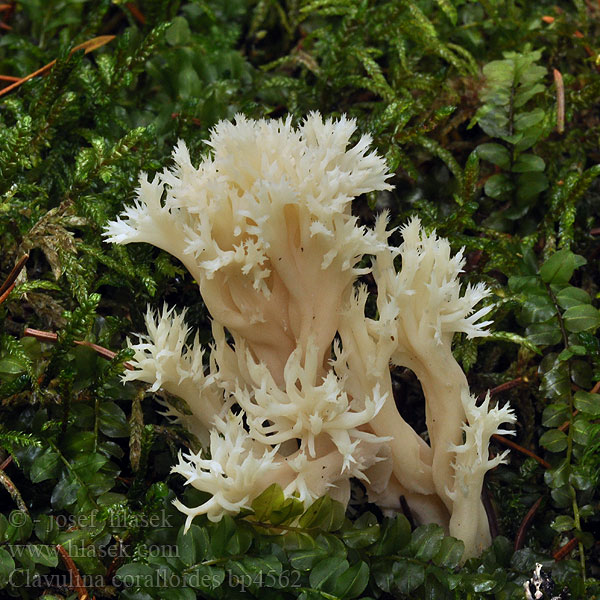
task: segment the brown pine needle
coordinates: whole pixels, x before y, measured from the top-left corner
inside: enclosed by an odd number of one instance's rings
[[[130,12],[132,15],[140,24],[145,25],[146,21],[145,17],[143,14],[134,2],[128,2],[124,5]]]
[[[496,394],[513,388],[525,383],[522,377],[517,378],[499,385],[489,390],[490,397]],[[483,400],[488,392],[482,392],[479,397]]]
[[[10,294],[14,288],[17,282],[13,282],[6,290],[5,292],[0,295],[0,304],[2,304]]]
[[[71,586],[78,596],[78,600],[89,600],[90,597],[83,580],[73,560],[66,550],[62,545],[57,544],[56,549],[67,569],[71,577]]]
[[[553,554],[553,559],[557,562],[561,560],[571,552],[578,543],[578,539],[575,537],[573,537]]]
[[[9,274],[6,279],[0,286],[0,294],[4,294],[5,290],[12,285],[16,280],[19,274],[22,270],[29,256],[30,255],[26,255],[22,256],[17,263],[13,268]]]
[[[76,46],[70,51],[70,55],[79,50],[83,49],[85,54],[86,54],[112,41],[117,36],[111,35],[106,35],[93,38]],[[32,73],[1,90],[0,91],[0,96],[5,94],[20,86],[25,82],[39,75],[45,74],[48,71],[56,64],[56,59]]]
[[[550,468],[551,466],[549,463],[531,451],[508,439],[503,436],[497,434],[493,434],[492,437],[494,440],[504,445],[533,458],[540,464],[546,468]]]
[[[540,497],[532,506],[527,513],[523,519],[520,525],[515,539],[514,546],[514,552],[522,548],[524,543],[525,537],[527,530],[533,519],[538,509],[541,504],[543,497]]]
[[[56,341],[58,337],[55,333],[32,329],[26,327],[22,334],[25,336],[33,337],[41,341],[54,342]],[[76,340],[73,342],[77,345],[81,345],[89,347],[99,354],[101,356],[109,360],[113,359],[116,355],[116,353],[96,344],[83,340]],[[134,370],[134,367],[130,363],[124,362],[124,367],[129,370]]]

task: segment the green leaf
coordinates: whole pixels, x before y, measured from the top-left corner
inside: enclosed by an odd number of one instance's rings
[[[573,431],[573,441],[578,444],[585,446],[589,445],[590,439],[594,433],[594,426],[582,415],[578,414],[575,419],[572,425]]]
[[[558,344],[562,337],[557,318],[549,321],[544,323],[535,323],[527,327],[526,330],[527,339],[533,344],[537,346],[545,346]]]
[[[542,417],[542,425],[549,428],[559,426],[569,419],[569,410],[567,405],[563,403],[554,403],[549,405],[544,409]]]
[[[206,530],[192,523],[185,535],[183,525],[178,532],[177,541],[178,555],[185,565],[190,566],[197,562],[199,562],[205,558],[210,544]]]
[[[596,418],[600,417],[600,394],[592,393],[580,390],[574,394],[574,403],[576,409],[592,418]]]
[[[558,357],[559,361],[564,361],[568,360],[574,356],[586,356],[587,352],[584,346],[576,345],[571,345],[566,349],[561,352]]]
[[[524,131],[519,134],[520,139],[516,142],[514,148],[516,152],[523,152],[533,147],[537,143],[540,138],[542,134],[542,129],[538,127],[533,127]]]
[[[106,435],[110,437],[128,437],[130,433],[125,412],[114,402],[103,402],[100,406],[100,413],[99,426],[101,431]]]
[[[269,521],[274,525],[278,525],[292,522],[297,517],[304,512],[304,506],[303,502],[296,498],[287,498],[279,508],[272,510]]]
[[[7,357],[0,360],[0,375],[16,375],[22,373],[26,371],[26,365],[20,361],[14,358]]]
[[[443,538],[440,549],[433,558],[434,564],[438,566],[453,569],[458,566],[464,552],[464,542],[449,536]]]
[[[327,588],[325,590],[332,589],[335,585],[336,579],[349,568],[349,564],[347,560],[341,557],[329,557],[322,560],[314,566],[309,576],[309,581],[312,588],[319,589]]]
[[[547,260],[543,264],[540,269],[540,275],[543,281],[550,284],[566,284],[571,278],[576,267],[575,256],[569,249],[563,249],[556,252]]]
[[[45,480],[55,478],[59,476],[62,465],[59,455],[48,448],[45,453],[34,461],[31,468],[30,478],[33,483],[38,483]]]
[[[507,148],[499,144],[491,143],[478,145],[476,149],[477,154],[481,159],[486,160],[499,167],[506,170],[510,170],[510,154]]]
[[[393,563],[392,569],[392,573],[394,577],[394,583],[400,593],[407,595],[413,592],[423,584],[425,579],[425,570],[423,565],[417,563],[400,560]]]
[[[517,173],[538,172],[544,171],[545,167],[545,162],[541,157],[531,154],[521,154],[513,166],[512,171]]]
[[[14,510],[10,512],[8,519],[8,526],[5,533],[6,541],[13,542],[23,543],[29,538],[33,530],[33,524],[29,515],[19,510]]]
[[[28,555],[34,563],[50,567],[56,567],[58,564],[58,554],[54,546],[48,545],[32,545],[27,546],[27,553]]]
[[[517,199],[522,202],[528,202],[540,193],[548,188],[549,184],[548,180],[545,174],[540,172],[527,172],[519,175],[517,187]]]
[[[256,519],[260,521],[268,521],[273,510],[282,506],[285,500],[282,488],[278,484],[274,483],[268,487],[258,496],[252,502],[251,507],[255,514]]]
[[[0,548],[0,583],[7,582],[12,573],[15,571],[15,562],[11,556],[4,548]]]
[[[541,323],[549,320],[557,314],[557,310],[549,295],[544,292],[539,293],[532,293],[526,296],[522,312],[522,319],[529,323]]]
[[[569,463],[565,458],[554,468],[546,470],[544,474],[544,480],[547,486],[553,489],[561,488],[568,483],[571,471],[571,467]]]
[[[400,514],[394,519],[390,519],[383,522],[381,539],[375,545],[372,551],[374,555],[385,556],[397,552],[405,547],[411,541],[411,528],[408,520],[404,515]]]
[[[35,533],[39,540],[49,544],[54,542],[60,531],[57,522],[55,518],[45,514],[40,514],[35,520]],[[0,539],[3,537],[0,533]]]
[[[421,525],[413,532],[410,549],[414,556],[418,559],[425,561],[431,560],[440,550],[442,546],[442,541],[444,537],[444,531],[439,525],[435,524]]]
[[[327,556],[336,556],[347,557],[347,549],[341,539],[336,535],[329,533],[320,533],[315,540],[318,546],[324,549]]]
[[[497,586],[497,582],[490,575],[484,574],[468,574],[463,579],[463,584],[467,590],[473,593],[479,594],[492,591]]]
[[[566,310],[563,316],[566,329],[571,332],[576,333],[588,330],[593,330],[600,326],[600,312],[593,306],[586,304],[581,304],[583,305],[574,306]]]
[[[552,452],[560,452],[566,449],[568,437],[564,432],[557,429],[552,429],[545,432],[540,438],[539,443],[549,451]]]
[[[191,38],[191,32],[187,20],[181,16],[177,16],[172,19],[172,23],[165,33],[165,40],[172,46],[187,44]]]
[[[160,592],[161,596],[161,600],[196,600],[197,598],[196,593],[192,589],[185,587],[162,587]]]
[[[530,128],[538,124],[543,120],[545,115],[544,112],[541,108],[537,108],[531,111],[519,113],[514,120],[514,126],[515,130],[519,132]]]
[[[72,468],[85,482],[92,474],[96,473],[105,465],[109,462],[107,457],[98,453],[92,453],[88,455],[78,456],[72,461]]]
[[[309,571],[315,565],[327,556],[327,552],[324,548],[317,546],[313,547],[300,549],[289,552],[290,564],[294,569],[301,571]]]
[[[328,496],[324,496],[313,503],[299,519],[299,525],[304,528],[318,528],[327,531],[334,531],[340,528],[344,522],[345,514],[345,507],[340,503],[333,500]]]
[[[583,491],[595,489],[597,484],[597,476],[586,466],[581,465],[573,468],[569,479],[574,488],[580,491]],[[595,433],[591,430],[596,429],[596,436],[598,431],[598,425],[595,426],[588,422],[587,423],[590,429],[590,433],[586,436],[588,439]],[[577,420],[575,424],[577,425]]]
[[[245,554],[251,545],[253,537],[251,527],[245,521],[237,521],[239,522],[234,522],[237,526],[233,534],[228,541],[225,549],[227,554],[232,555],[241,554]]]
[[[89,453],[93,452],[94,446],[94,435],[93,431],[81,431],[79,430],[75,431],[68,431],[64,438],[62,445],[63,454],[70,456],[74,456],[80,453]]]
[[[541,285],[538,277],[534,275],[518,276],[512,276],[509,278],[508,283],[510,290],[516,293],[531,294],[540,294],[545,293],[545,289]]]
[[[566,309],[583,304],[591,304],[591,298],[587,292],[579,288],[571,286],[569,286],[560,290],[556,295],[557,303],[564,309]]]
[[[555,531],[559,532],[563,532],[572,530],[575,526],[573,518],[567,515],[561,515],[556,517],[552,523],[551,526]]]
[[[515,95],[513,105],[515,108],[519,108],[524,105],[534,96],[540,93],[545,91],[545,86],[539,83],[534,83],[532,84],[519,86],[518,90]]]
[[[506,174],[497,174],[488,178],[484,186],[485,193],[490,197],[496,199],[500,199],[504,198],[514,190],[514,185]]]
[[[376,542],[380,536],[380,529],[379,524],[376,523],[368,527],[357,529],[352,529],[343,532],[342,537],[346,545],[350,548],[354,548],[358,549],[367,547]]]
[[[201,564],[197,564],[192,568],[187,571],[185,582],[188,586],[199,589],[208,590],[216,589],[222,585],[226,576],[225,569],[221,567]]]
[[[62,509],[72,504],[76,500],[78,491],[81,487],[78,481],[69,473],[63,472],[62,477],[52,491],[51,500],[52,506],[57,509]]]
[[[340,598],[349,599],[356,598],[363,592],[367,585],[369,580],[369,567],[364,561],[360,561],[343,573],[338,577],[332,593]]]

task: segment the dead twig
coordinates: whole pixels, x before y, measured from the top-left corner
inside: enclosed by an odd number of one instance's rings
[[[25,503],[19,491],[8,475],[4,471],[3,469],[0,469],[0,484],[5,488],[12,498],[17,506],[19,510],[28,515],[30,514]]]
[[[557,116],[557,132],[560,134],[564,133],[565,117],[565,106],[564,85],[562,75],[557,69],[553,69],[554,80],[556,88],[557,106],[556,110]]]

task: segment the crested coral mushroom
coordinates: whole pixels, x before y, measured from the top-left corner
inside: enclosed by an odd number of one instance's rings
[[[312,112],[297,129],[289,119],[253,121],[239,114],[234,122],[221,121],[211,132],[209,155],[195,168],[182,140],[173,151],[174,166],[151,179],[142,174],[135,202],[107,227],[105,235],[112,243],[146,242],[162,248],[179,259],[193,276],[213,320],[214,345],[207,351],[196,340],[189,345],[185,315],[166,308],[158,315],[147,313],[147,333],[132,345],[136,370],[126,375],[183,398],[192,414],[184,414],[169,405],[165,411],[196,435],[204,447],[199,453],[182,453],[172,471],[185,477],[187,484],[212,495],[205,503],[193,508],[177,502],[189,525],[195,516],[205,514],[214,521],[249,507],[268,484],[279,483],[286,496],[310,502],[327,493],[346,504],[350,496],[350,478],[362,479],[371,500],[390,510],[398,509],[403,495],[419,522],[435,522],[465,542],[465,557],[475,555],[490,542],[489,527],[479,498],[485,472],[504,460],[504,455],[488,459],[489,437],[515,418],[509,408],[490,408],[488,399],[479,407],[450,348],[455,332],[472,337],[485,335],[490,305],[476,308],[488,293],[483,285],[462,287],[459,278],[464,262],[462,253],[452,255],[447,241],[424,231],[416,217],[402,228],[403,244],[391,247],[386,214],[380,215],[372,229],[361,226],[351,211],[352,199],[363,193],[390,189],[385,161],[369,148],[371,141],[365,134],[351,144],[357,123],[344,117],[336,121]],[[410,368],[420,380],[425,398],[429,444],[399,415],[393,395],[390,364]],[[367,289],[356,279],[370,272],[377,287],[377,318],[366,316]]]

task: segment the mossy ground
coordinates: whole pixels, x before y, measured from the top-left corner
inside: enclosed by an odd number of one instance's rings
[[[0,583],[2,597],[125,598],[327,598],[523,598],[523,585],[540,561],[565,598],[597,598],[600,556],[599,480],[600,476],[600,358],[598,296],[600,133],[600,6],[591,0],[520,2],[513,0],[189,0],[25,0],[0,4],[0,212],[0,281],[9,280],[0,290]],[[334,116],[346,113],[357,119],[360,132],[369,132],[394,173],[394,192],[358,199],[354,209],[367,225],[381,208],[390,210],[394,226],[415,214],[468,255],[464,281],[485,281],[495,293],[494,327],[491,337],[470,341],[457,337],[454,349],[476,394],[491,388],[495,399],[515,407],[519,423],[510,462],[489,475],[485,489],[497,537],[489,552],[459,568],[460,545],[432,525],[412,530],[406,517],[387,520],[363,502],[359,485],[347,515],[325,498],[294,527],[288,525],[300,509],[271,490],[256,503],[254,519],[226,519],[217,525],[199,519],[186,537],[171,499],[184,494],[181,479],[168,474],[178,450],[194,441],[159,415],[154,396],[138,385],[121,386],[119,376],[129,355],[123,348],[127,333],[142,331],[146,305],[188,307],[187,319],[203,341],[210,341],[209,321],[193,281],[173,258],[147,245],[111,246],[102,243],[101,230],[133,197],[139,171],[156,172],[168,163],[172,146],[183,137],[196,161],[208,150],[203,143],[215,122],[241,112],[253,118],[291,115],[299,121],[311,110]],[[423,429],[420,389],[410,373],[394,372],[396,389],[414,426]],[[80,341],[118,353],[113,356]],[[18,274],[10,272],[27,255]],[[21,81],[48,64],[40,75]]]

